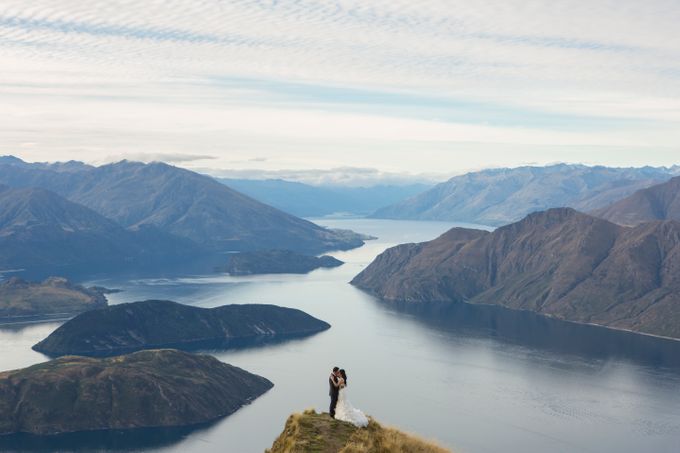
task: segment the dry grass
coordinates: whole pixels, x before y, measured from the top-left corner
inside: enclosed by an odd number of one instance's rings
[[[301,414],[294,414],[289,417],[283,432],[277,439],[267,453],[451,453],[449,451],[432,443],[394,429],[384,427],[371,419],[368,427],[364,429],[359,429],[348,423],[333,420],[326,414],[318,414],[312,410],[308,410]]]

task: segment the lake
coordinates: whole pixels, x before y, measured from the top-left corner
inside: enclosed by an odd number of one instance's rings
[[[410,308],[386,305],[346,283],[383,250],[392,244],[430,240],[451,227],[451,223],[357,219],[323,220],[317,223],[374,235],[380,238],[359,249],[332,254],[347,263],[336,269],[321,269],[304,276],[284,275],[233,277],[218,275],[129,280],[103,279],[91,283],[125,290],[108,296],[112,304],[156,297],[206,307],[235,303],[268,303],[298,308],[332,324],[332,329],[310,337],[256,348],[209,352],[224,361],[269,378],[276,387],[233,415],[208,426],[183,430],[164,430],[61,436],[48,440],[28,436],[5,440],[4,447],[43,450],[109,449],[196,452],[262,452],[282,430],[288,414],[310,408],[328,411],[327,376],[335,364],[348,370],[350,401],[381,422],[432,439],[459,452],[677,452],[680,442],[680,343],[550,320],[526,313],[461,305],[416,312]],[[47,359],[29,348],[60,324],[56,323],[0,328],[0,370],[15,369]]]

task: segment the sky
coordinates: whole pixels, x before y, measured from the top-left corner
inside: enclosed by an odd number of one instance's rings
[[[497,1],[363,0],[349,1],[65,0],[0,0],[0,154],[12,154],[29,161],[78,160],[98,164],[124,159],[159,160],[221,176],[266,177],[283,176],[307,182],[401,182],[435,180],[482,168],[568,162],[617,166],[668,166],[680,163],[680,3],[676,0],[501,0]]]

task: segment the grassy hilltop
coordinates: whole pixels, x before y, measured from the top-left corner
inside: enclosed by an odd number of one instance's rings
[[[441,453],[450,453],[450,451],[413,436],[391,428],[383,427],[371,418],[367,428],[358,428],[349,423],[333,420],[326,414],[318,414],[313,410],[308,410],[301,414],[293,414],[288,418],[284,430],[266,453]]]

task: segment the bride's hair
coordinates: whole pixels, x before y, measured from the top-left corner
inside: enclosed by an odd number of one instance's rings
[[[348,385],[348,382],[346,373],[344,369],[342,369],[341,368],[340,373],[343,379],[346,386]]]

